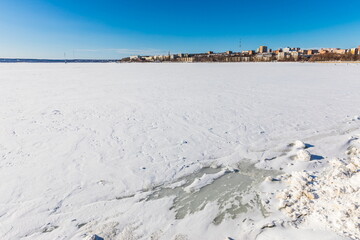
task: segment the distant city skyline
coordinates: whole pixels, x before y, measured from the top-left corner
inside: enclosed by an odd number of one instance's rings
[[[149,1],[81,0],[74,1],[68,0],[1,0],[0,5],[0,58],[43,58],[62,59],[66,53],[66,58],[117,59],[131,55],[147,55],[166,54],[169,50],[173,53],[202,52],[212,51],[216,52],[233,51],[240,51],[239,43],[241,39],[241,50],[254,49],[261,45],[270,46],[274,49],[290,46],[308,49],[321,48],[353,48],[358,46],[360,41],[360,2],[356,0],[330,1],[292,1],[276,0],[238,1],[234,0],[214,1],[195,1],[185,0],[180,2],[166,1]]]

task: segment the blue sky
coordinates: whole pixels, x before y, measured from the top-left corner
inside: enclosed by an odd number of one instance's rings
[[[267,45],[273,49],[288,46],[305,48],[336,47],[348,48],[360,45],[360,0],[354,0],[300,0],[224,0],[220,1],[186,0],[126,0],[0,0],[0,57],[49,58],[63,58],[65,51],[67,58],[108,58],[115,59],[130,55],[145,54],[163,54],[169,52],[193,52],[239,50],[239,40],[242,40],[242,49],[255,49],[260,45]]]

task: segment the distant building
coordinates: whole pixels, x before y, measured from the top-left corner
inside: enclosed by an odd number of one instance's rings
[[[138,55],[134,56],[130,56],[130,60],[139,60],[142,58]]]
[[[253,55],[257,52],[254,50],[248,50],[246,51],[242,51],[242,54],[247,55]]]
[[[179,52],[178,57],[183,58],[183,57],[187,57],[190,55],[187,53],[180,53]]]
[[[336,53],[340,50],[342,49],[338,48],[321,48],[320,50],[320,54],[329,53]]]
[[[346,49],[337,49],[333,51],[335,52],[333,53],[341,54],[345,54],[346,53]]]
[[[304,54],[309,55],[313,55],[319,52],[318,50],[312,49],[308,49],[310,50],[305,50]]]
[[[266,53],[267,51],[267,46],[260,46],[258,52],[261,53]]]
[[[330,52],[329,51],[325,49],[320,49],[319,53],[321,54],[325,54]]]
[[[360,44],[358,47],[349,49],[331,48],[321,48],[320,50],[314,49],[307,49],[293,48],[287,47],[282,49],[274,50],[269,49],[267,46],[261,46],[256,50],[250,50],[239,52],[234,52],[230,51],[215,53],[213,51],[209,51],[206,53],[196,53],[186,54],[182,53],[176,54],[161,55],[153,56],[140,56],[138,55],[125,58],[121,61],[125,61],[140,62],[152,62],[154,61],[159,62],[166,61],[189,62],[232,62],[255,61],[272,61],[276,59],[280,61],[295,61],[300,59],[305,60],[309,60],[313,55],[329,53],[340,54],[347,54],[360,55]],[[329,55],[329,59],[333,56]]]
[[[356,55],[354,54],[358,54],[358,48],[352,48],[351,50],[350,48],[350,53]]]
[[[156,55],[158,56],[154,56],[153,59],[156,61],[168,61],[170,58],[170,56],[166,55]]]
[[[153,61],[154,60],[153,56],[143,56],[142,58],[147,61]]]
[[[277,60],[284,60],[288,58],[290,56],[289,53],[285,52],[279,52],[277,55]]]
[[[279,60],[281,61],[286,60],[291,59],[291,58],[296,61],[299,59],[300,55],[301,54],[297,51],[292,51],[288,52],[279,52],[276,57],[278,61]]]
[[[293,51],[292,50],[291,55],[294,59],[294,60],[298,60],[299,58],[299,52],[295,51]]]
[[[283,48],[283,52],[298,52],[302,49],[300,48],[295,48],[285,47],[287,48]]]
[[[171,54],[170,56],[170,60],[174,60],[178,58],[180,56],[177,54]]]
[[[182,58],[178,58],[177,61],[184,62],[194,62],[195,60],[195,58],[193,57],[180,57]]]
[[[283,48],[283,52],[290,52],[291,50],[291,48],[289,47],[285,47],[287,48]]]
[[[255,55],[255,59],[258,61],[271,61],[273,57],[273,54],[271,53],[259,53]]]

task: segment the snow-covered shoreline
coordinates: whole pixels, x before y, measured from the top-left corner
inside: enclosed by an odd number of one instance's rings
[[[335,170],[346,168],[353,173],[339,182],[352,185],[357,178],[356,148],[351,149],[360,133],[360,97],[359,64],[258,63],[238,64],[18,64],[0,64],[0,176],[3,182],[0,186],[0,235],[5,239],[83,239],[95,234],[106,239],[200,239],[284,239],[308,236],[320,239],[358,239],[356,216],[357,207],[350,213],[342,212],[349,217],[345,235],[341,224],[332,221],[331,208],[321,211],[324,206],[323,201],[332,201],[329,187],[339,179],[333,179]],[[293,195],[287,191],[306,187],[312,182],[311,176],[318,178],[321,189],[311,188],[305,195],[314,202],[294,203]],[[305,206],[312,210],[299,223],[293,224],[292,214]],[[358,191],[339,196],[338,200],[355,201]],[[278,210],[281,200],[285,207],[290,201],[293,209]],[[348,206],[339,204],[335,207],[343,210]],[[272,176],[278,170],[283,177]],[[196,209],[189,207],[194,200]],[[326,213],[330,218],[320,220]],[[212,199],[219,193],[219,199]]]

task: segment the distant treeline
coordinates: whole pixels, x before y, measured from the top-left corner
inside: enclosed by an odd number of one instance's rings
[[[349,53],[345,54],[329,53],[326,53],[322,54],[314,55],[308,60],[311,61],[360,61],[360,55],[356,55]]]

